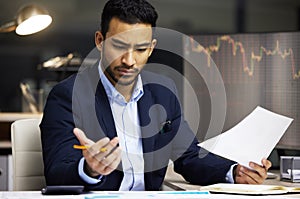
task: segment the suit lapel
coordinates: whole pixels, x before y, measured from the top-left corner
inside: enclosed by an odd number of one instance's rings
[[[85,131],[87,136],[92,140],[97,141],[102,138],[107,136],[111,139],[117,135],[116,132],[114,122],[111,111],[109,102],[106,93],[102,84],[100,80],[98,68],[100,62],[98,62],[92,66],[88,66],[84,69],[78,73],[76,79],[74,83],[74,96],[75,96],[73,101],[74,105],[72,105],[74,109],[73,112],[76,126],[81,128]]]
[[[153,188],[153,176],[151,173],[153,170],[153,161],[154,157],[153,157],[155,142],[155,136],[156,128],[154,128],[158,126],[157,121],[157,120],[149,118],[149,112],[150,108],[154,105],[154,102],[152,96],[151,91],[146,88],[148,87],[144,87],[144,94],[142,98],[138,101],[138,106],[140,122],[142,138],[143,150],[144,156],[145,186],[146,190],[152,190]]]
[[[153,130],[155,129],[150,128],[155,124],[152,124],[156,122],[156,120],[152,120],[151,122],[151,118],[149,116],[149,110],[153,105],[153,101],[151,93],[147,90],[145,88],[143,97],[138,101],[138,106],[140,122],[142,137],[144,138],[142,139],[143,145],[143,149],[144,153],[148,153],[153,151],[154,147],[154,137],[150,135],[153,135]]]
[[[96,102],[96,109],[97,117],[99,121],[99,123],[105,135],[111,139],[117,136],[115,125],[111,110],[110,106],[109,101],[104,88],[101,81],[99,80],[98,84],[95,98]]]

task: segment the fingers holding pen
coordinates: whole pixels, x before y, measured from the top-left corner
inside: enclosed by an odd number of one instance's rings
[[[106,146],[109,145],[110,141],[111,140],[107,137],[105,137],[101,139],[89,147],[87,151],[89,152],[91,156],[95,157],[100,154],[103,153],[106,153],[108,149],[107,148]],[[105,154],[101,154],[103,155]]]
[[[85,166],[85,170],[88,174],[92,176],[103,175],[107,175],[117,168],[121,160],[121,150],[118,145],[120,140],[116,137],[111,140],[107,137],[103,138],[96,142],[96,143],[86,137],[85,133],[81,130],[75,127],[74,133],[81,145],[74,145],[73,147],[76,149],[81,149],[86,162]]]
[[[117,137],[116,137],[111,140],[104,138],[100,140],[96,143],[93,146],[93,151],[96,152],[94,156],[98,161],[102,161],[103,159],[107,159],[108,157],[112,155],[116,155],[116,153],[112,153],[118,148],[118,145],[119,141]]]
[[[109,139],[107,138],[103,138],[96,143],[90,148],[88,150],[90,155],[85,157],[88,164],[92,169],[94,171],[102,175],[107,175],[117,168],[121,160],[121,151],[118,145],[118,138],[115,138],[109,141]]]
[[[102,171],[103,175],[107,175],[117,168],[121,160],[121,150],[119,146],[117,145],[114,146],[114,147],[110,149],[111,146],[108,146],[108,148],[107,152],[101,152],[104,153],[108,153],[105,157],[100,160],[99,163],[99,169]],[[99,155],[98,157],[96,157],[99,161]]]
[[[87,138],[84,132],[78,128],[74,128],[74,131],[73,131],[75,135],[79,141],[81,145],[74,145],[73,148],[78,149],[82,149],[84,153],[85,152],[88,152],[90,156],[94,157],[98,155],[98,159],[101,159],[106,156],[110,154],[117,146],[119,142],[118,138],[116,137],[111,140],[107,137],[101,139],[97,142],[96,143],[91,140]]]

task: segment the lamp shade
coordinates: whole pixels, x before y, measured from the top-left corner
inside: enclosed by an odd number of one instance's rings
[[[35,33],[44,29],[50,25],[52,21],[52,19],[48,12],[42,8],[36,5],[27,5],[19,10],[17,14],[16,23],[17,27],[16,28],[16,33],[20,35],[27,35]]]

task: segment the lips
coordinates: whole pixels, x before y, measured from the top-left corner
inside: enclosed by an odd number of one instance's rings
[[[137,73],[137,70],[133,69],[129,69],[125,68],[121,67],[123,68],[116,68],[116,72],[117,70],[119,74],[123,76],[129,76],[133,75]]]

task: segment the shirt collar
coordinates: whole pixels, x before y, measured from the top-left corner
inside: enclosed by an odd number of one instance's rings
[[[127,103],[124,97],[118,92],[105,75],[102,70],[101,64],[101,60],[100,60],[98,68],[100,76],[101,81],[103,85],[107,95],[110,102],[116,102],[122,104],[127,104]],[[133,90],[133,92],[131,98],[129,102],[137,102],[143,95],[144,94],[142,81],[141,76],[139,73],[136,84]]]

